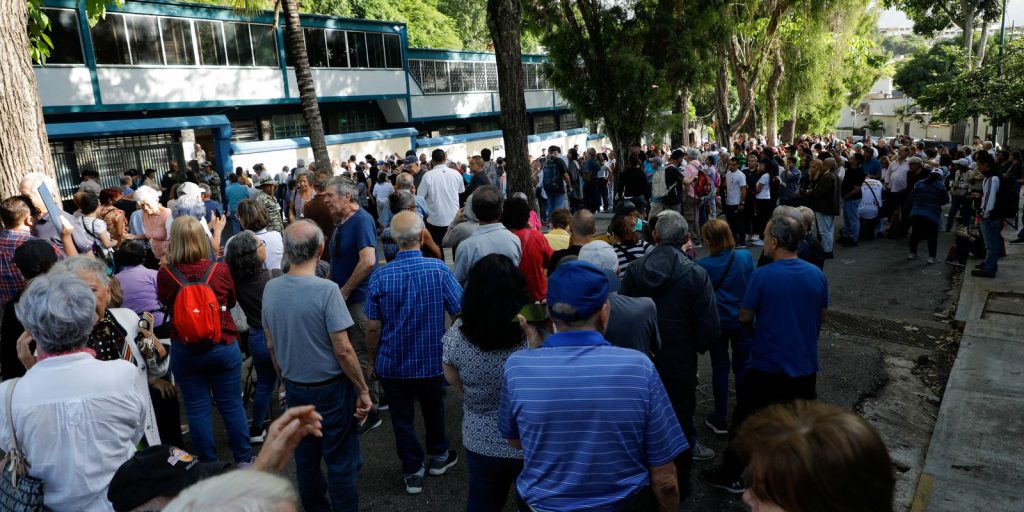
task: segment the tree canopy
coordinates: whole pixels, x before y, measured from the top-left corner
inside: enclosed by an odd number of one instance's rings
[[[1024,118],[1024,40],[1016,40],[1006,45],[1003,72],[999,77],[999,67],[997,62],[987,62],[980,67],[942,80],[936,80],[923,86],[920,92],[914,99],[920,108],[931,112],[933,119],[953,122],[976,116],[987,116],[993,119],[999,120]]]

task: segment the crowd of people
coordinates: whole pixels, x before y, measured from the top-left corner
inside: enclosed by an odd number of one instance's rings
[[[160,173],[127,171],[118,187],[104,188],[90,170],[59,219],[51,219],[40,191],[58,191],[55,181],[39,173],[25,174],[18,194],[0,202],[1,395],[0,448],[28,460],[21,477],[42,480],[44,505],[53,510],[215,510],[234,502],[313,511],[359,509],[360,438],[390,419],[403,491],[415,495],[464,460],[469,511],[503,510],[511,492],[517,510],[675,511],[691,492],[693,461],[717,457],[699,441],[696,394],[698,357],[710,353],[714,404],[703,422],[713,434],[729,436],[720,464],[700,475],[709,485],[740,495],[756,510],[891,510],[895,477],[885,446],[872,427],[852,412],[817,402],[818,336],[831,300],[823,267],[839,244],[851,247],[878,236],[909,237],[909,257],[926,241],[930,264],[937,259],[937,232],[957,226],[968,241],[979,226],[986,257],[975,275],[996,276],[1002,223],[1016,214],[1005,202],[1021,178],[1021,153],[977,148],[929,148],[904,140],[805,137],[782,147],[743,137],[733,145],[673,149],[635,144],[622,160],[610,152],[553,146],[532,162],[534,193],[508,190],[503,161],[484,149],[464,166],[452,163],[444,151],[347,162],[322,170],[302,162],[273,176],[261,164],[220,177],[203,158]],[[450,442],[446,416],[462,416],[462,448]],[[227,447],[216,445],[212,418],[214,405],[227,432]],[[275,476],[294,459],[297,488]],[[446,394],[460,391],[462,411],[446,411]],[[607,233],[598,233],[596,213],[612,214]],[[764,247],[757,262],[745,246]],[[416,403],[425,436],[417,434]],[[220,462],[225,447],[234,464]],[[730,416],[730,385],[737,398]],[[844,225],[835,241],[835,217]],[[944,224],[942,206],[952,203]]]

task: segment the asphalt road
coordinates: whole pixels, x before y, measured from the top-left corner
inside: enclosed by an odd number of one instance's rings
[[[830,285],[832,308],[861,315],[864,322],[879,319],[924,323],[933,321],[932,314],[947,307],[953,269],[943,264],[929,265],[922,259],[907,261],[907,240],[877,240],[863,243],[857,248],[835,247],[836,259],[827,262],[826,272]],[[394,437],[387,413],[383,413],[385,424],[362,437],[364,464],[359,477],[360,509],[370,511],[464,511],[467,489],[467,474],[464,459],[444,477],[428,477],[422,495],[408,496],[404,491],[399,462],[394,450]],[[824,331],[820,340],[821,373],[818,378],[819,400],[853,409],[863,398],[876,395],[887,381],[882,348],[885,344],[852,332],[840,333]],[[707,487],[698,478],[700,470],[713,467],[721,460],[719,454],[714,460],[694,463],[693,496],[683,504],[683,510],[734,511],[748,510],[739,498]],[[720,453],[725,444],[725,436],[715,435],[703,425],[703,418],[712,408],[709,359],[705,354],[701,360],[697,413],[698,433],[701,442]],[[446,399],[447,430],[451,445],[461,451],[461,395],[450,389]],[[228,458],[227,444],[219,418],[214,415],[222,458]],[[939,242],[940,262],[952,241],[951,235],[942,233]],[[601,215],[601,228],[609,221],[605,215]],[[756,260],[761,248],[751,248]],[[290,467],[286,475],[293,479],[293,471]],[[920,254],[927,254],[923,246]]]

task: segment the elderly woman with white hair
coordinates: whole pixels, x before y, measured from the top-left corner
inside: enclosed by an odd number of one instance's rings
[[[153,317],[147,313],[142,319],[131,309],[108,307],[111,295],[111,279],[106,272],[107,266],[101,261],[91,257],[79,256],[60,261],[50,270],[50,274],[64,273],[72,275],[87,285],[94,295],[95,311],[94,325],[88,339],[87,348],[93,352],[95,358],[101,361],[125,360],[134,364],[138,370],[136,376],[141,388],[146,391],[142,397],[147,405],[145,440],[150,445],[162,444],[161,433],[171,436],[163,442],[182,444],[179,423],[179,409],[174,385],[160,378],[168,373],[168,351],[152,333]],[[20,356],[24,365],[29,369],[37,360],[25,351],[21,351]],[[165,427],[158,430],[158,415],[161,420],[159,426]]]
[[[163,259],[167,252],[169,245],[169,233],[168,224],[172,218],[172,211],[160,204],[160,192],[148,186],[143,185],[135,191],[133,196],[139,205],[141,212],[143,232],[139,234],[135,233],[124,236],[128,239],[140,239],[147,240],[154,257],[158,260]]]
[[[106,496],[108,485],[117,468],[131,457],[139,440],[143,437],[147,406],[144,396],[148,393],[138,376],[138,368],[126,361],[99,361],[87,345],[96,320],[96,300],[88,285],[74,275],[59,272],[37,277],[27,288],[16,307],[16,315],[27,331],[19,341],[19,349],[26,350],[31,341],[36,342],[39,360],[22,378],[5,382],[0,387],[0,397],[9,397],[9,409],[0,406],[0,447],[9,454],[14,446],[14,432],[19,446],[29,464],[28,475],[44,482],[44,507],[49,510],[78,510],[101,511],[114,510]]]

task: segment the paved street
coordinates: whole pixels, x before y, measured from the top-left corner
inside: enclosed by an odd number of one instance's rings
[[[864,242],[857,248],[836,247],[836,258],[826,264],[833,310],[820,341],[822,371],[817,382],[820,400],[860,411],[879,429],[892,453],[898,472],[898,511],[909,507],[920,471],[955,347],[941,338],[953,330],[937,316],[949,316],[955,269],[945,264],[928,265],[923,259],[908,262],[906,240],[880,240]],[[362,438],[364,465],[360,475],[360,509],[378,511],[463,510],[468,486],[464,460],[447,477],[429,477],[420,496],[408,496],[404,493],[391,425],[385,412],[383,425]],[[747,511],[740,499],[707,487],[695,475],[719,462],[720,455],[714,461],[694,462],[693,496],[684,504],[684,510]],[[703,425],[703,417],[712,409],[709,358],[702,356],[697,414],[699,440],[720,454],[725,445],[725,436],[716,436]],[[461,449],[461,396],[452,389],[446,399],[448,430],[452,446]],[[952,242],[952,236],[943,232],[939,239],[940,257]],[[604,228],[611,217],[600,214],[599,230]],[[761,248],[751,248],[756,260]]]

